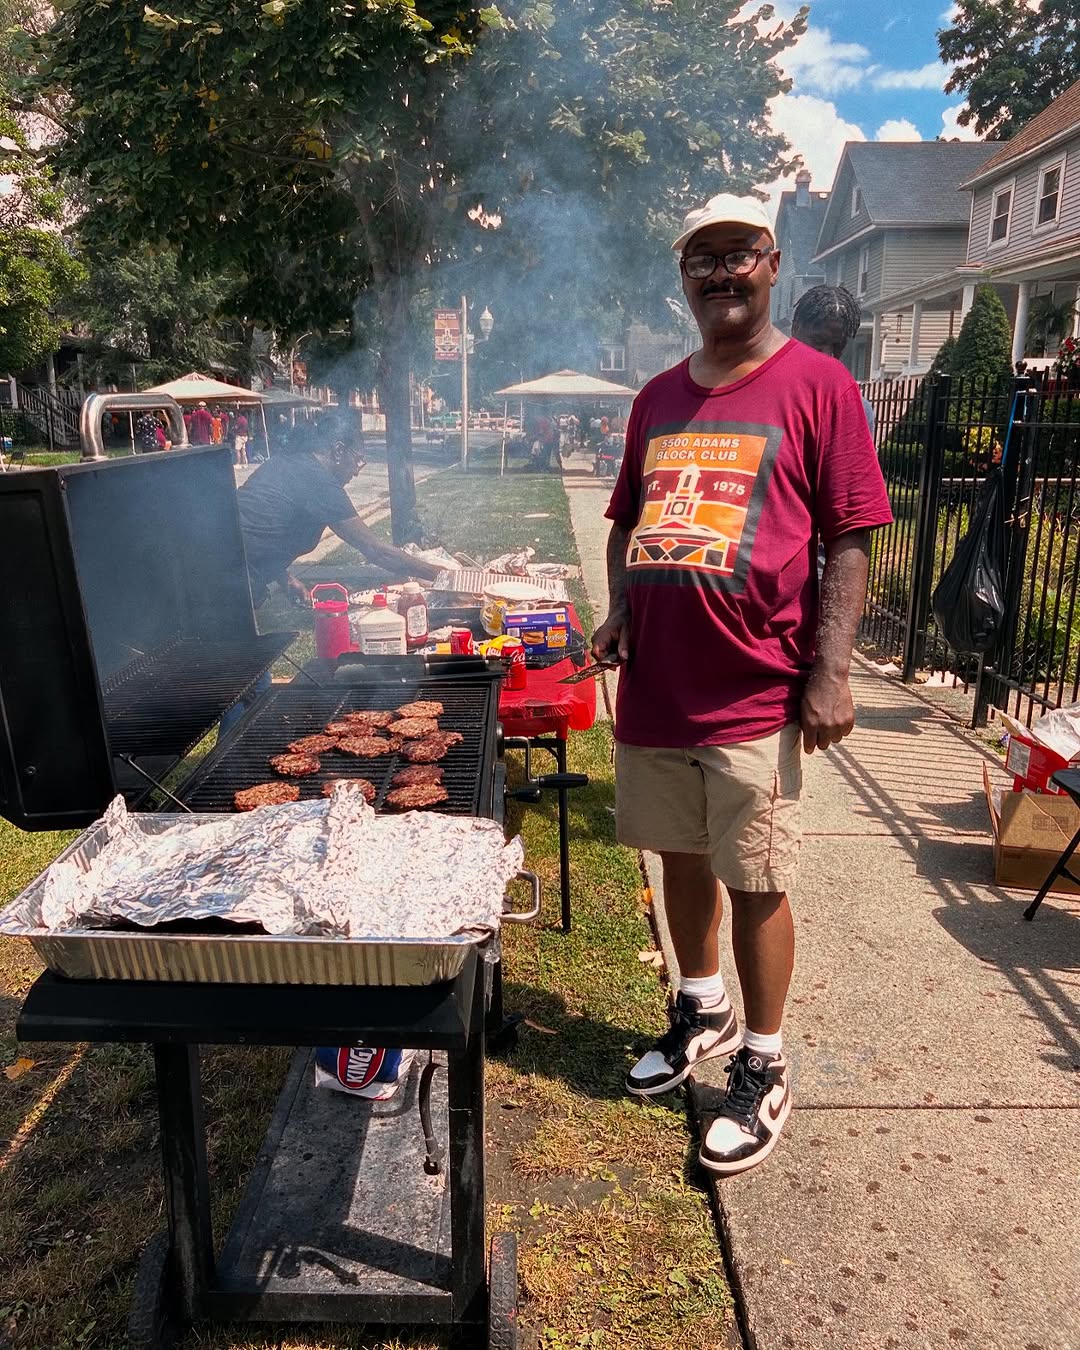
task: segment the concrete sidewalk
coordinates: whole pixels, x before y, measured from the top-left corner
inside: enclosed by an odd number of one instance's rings
[[[784,1029],[797,1106],[774,1156],[755,1171],[715,1188],[747,1345],[762,1350],[922,1348],[933,1350],[964,1344],[980,1350],[1076,1350],[1080,1345],[1080,1225],[1075,1212],[1079,1166],[1073,1129],[1080,1124],[1080,902],[1051,896],[1031,925],[1020,918],[1027,897],[995,888],[980,767],[1006,782],[998,760],[913,690],[858,661],[852,680],[858,728],[839,748],[807,758],[803,863],[795,907],[797,965]],[[582,560],[599,552],[605,489],[567,484]],[[723,1064],[713,1063],[694,1088],[694,1106],[706,1120],[723,1080]],[[722,964],[730,986],[738,987],[728,952]]]

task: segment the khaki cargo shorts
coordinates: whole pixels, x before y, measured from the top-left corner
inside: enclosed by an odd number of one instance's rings
[[[763,739],[726,745],[682,748],[656,748],[617,743],[615,749],[617,838],[623,844],[656,852],[677,852],[709,855],[714,874],[727,886],[743,891],[778,892],[787,890],[795,879],[801,836],[802,755],[800,726],[791,723],[776,734]]]

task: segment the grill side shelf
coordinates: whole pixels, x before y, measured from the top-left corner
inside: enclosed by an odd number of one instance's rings
[[[416,699],[435,699],[444,705],[439,728],[461,732],[464,740],[439,761],[449,799],[436,809],[453,814],[490,815],[491,777],[495,754],[497,685],[489,681],[447,680],[420,680],[406,687],[398,684],[339,685],[318,689],[299,681],[274,688],[260,698],[175,792],[185,805],[196,812],[234,811],[234,793],[257,783],[277,780],[267,761],[270,756],[284,752],[291,740],[322,731],[327,723],[348,712],[375,709],[389,711]],[[292,780],[299,788],[301,801],[321,797],[324,784],[339,778],[365,778],[376,786],[375,808],[381,809],[393,774],[409,763],[399,752],[366,759],[331,750],[319,756],[321,767],[317,775]]]

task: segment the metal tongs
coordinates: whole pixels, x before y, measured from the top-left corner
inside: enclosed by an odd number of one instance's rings
[[[588,665],[573,674],[557,681],[561,684],[577,684],[586,680],[595,678],[608,671],[617,669],[622,663],[618,660],[609,660]]]

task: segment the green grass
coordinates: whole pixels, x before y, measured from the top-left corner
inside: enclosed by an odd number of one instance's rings
[[[557,815],[554,797],[511,818],[544,885],[545,905],[540,926],[509,928],[503,937],[507,1004],[528,1018],[515,1051],[488,1064],[488,1226],[518,1232],[523,1297],[521,1314],[528,1350],[606,1347],[610,1350],[715,1350],[730,1344],[732,1313],[708,1204],[696,1180],[683,1101],[669,1097],[644,1106],[623,1096],[624,1069],[665,1024],[665,990],[637,953],[652,946],[637,856],[613,842],[611,728],[605,724],[571,737],[569,768],[589,774],[592,785],[571,795],[573,932],[564,936],[558,925]],[[41,967],[26,943],[0,939],[0,1019],[3,1065],[23,1054],[35,1063],[17,1082],[0,1082],[0,1140],[24,1140],[7,1166],[0,1143],[0,1344],[9,1350],[120,1350],[134,1263],[140,1247],[163,1222],[150,1059],[142,1046],[17,1046],[12,1033],[18,1002]],[[491,553],[533,540],[539,558],[577,561],[564,492],[558,480],[443,477],[421,488],[422,509],[451,548]],[[216,1231],[223,1233],[255,1155],[279,1087],[288,1051],[247,1047],[203,1051],[203,1069]],[[196,1330],[185,1344],[213,1350],[425,1350],[443,1340],[386,1338],[357,1328],[280,1332]],[[3,895],[10,896],[47,862],[68,836],[23,835],[0,823]],[[60,1077],[64,1084],[49,1101],[48,1090]]]

